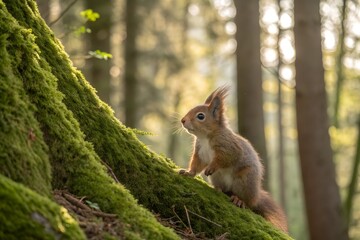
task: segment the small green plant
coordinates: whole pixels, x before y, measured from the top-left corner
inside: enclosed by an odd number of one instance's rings
[[[78,36],[82,34],[89,33],[91,33],[91,29],[89,28],[84,27],[86,26],[81,26],[75,30],[74,33]]]
[[[90,21],[94,22],[95,21],[99,18],[100,18],[100,14],[96,12],[95,12],[91,9],[87,9],[85,10],[80,12],[80,15],[86,19],[86,21]]]
[[[100,208],[98,204],[96,203],[94,203],[88,200],[85,200],[85,201],[89,207],[94,208],[92,209],[100,210]]]
[[[88,52],[90,56],[100,59],[108,60],[108,59],[112,58],[112,54],[105,52],[103,52],[99,50],[94,50],[96,51],[90,51]]]

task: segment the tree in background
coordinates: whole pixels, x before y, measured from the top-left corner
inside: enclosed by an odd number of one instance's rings
[[[235,20],[237,28],[236,36],[237,44],[236,56],[237,60],[237,88],[238,120],[238,129],[239,133],[250,141],[258,152],[264,163],[265,168],[268,169],[268,163],[265,139],[264,123],[263,104],[262,76],[261,73],[260,48],[259,4],[260,1],[244,0],[242,1],[234,1],[237,13]],[[265,175],[265,185],[268,185],[268,171]]]
[[[85,10],[95,12],[99,14],[99,18],[96,19],[96,21],[88,21],[86,25],[87,28],[91,29],[91,33],[84,37],[85,41],[85,52],[89,53],[96,53],[96,50],[100,50],[102,52],[111,53],[110,40],[111,40],[110,36],[112,24],[111,17],[112,1],[85,0],[84,6]],[[87,79],[91,84],[97,91],[100,98],[106,103],[110,104],[111,91],[110,86],[110,75],[111,61],[103,59],[99,59],[98,57],[91,57],[86,60],[84,69],[84,73]]]
[[[125,64],[124,69],[124,91],[125,125],[129,127],[137,127],[139,119],[138,118],[138,104],[137,100],[138,96],[138,62],[138,52],[136,42],[138,32],[139,24],[139,18],[137,12],[138,0],[127,0],[126,3],[125,19],[126,29],[126,38],[124,44],[125,52],[124,60]]]
[[[359,116],[357,128],[358,132],[357,139],[355,154],[352,168],[352,172],[347,194],[345,202],[345,209],[346,219],[349,226],[350,228],[353,213],[354,203],[353,203],[356,196],[357,188],[357,179],[359,174],[360,158],[360,114]]]
[[[343,217],[341,213],[341,204],[338,186],[337,186],[328,130],[328,122],[326,96],[324,80],[324,71],[322,63],[321,38],[321,29],[319,9],[320,1],[307,1],[296,0],[294,8],[295,22],[294,30],[295,36],[296,62],[295,60],[296,74],[296,105],[299,149],[301,166],[307,213],[310,235],[311,239],[348,239],[347,233]]]

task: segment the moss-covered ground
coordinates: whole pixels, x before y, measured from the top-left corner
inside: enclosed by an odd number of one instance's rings
[[[25,239],[79,239],[77,240],[85,239],[85,236],[78,225],[78,223],[70,216],[65,208],[59,206],[45,197],[38,194],[21,184],[15,182],[0,174],[0,239],[12,240]]]
[[[177,174],[176,166],[168,159],[154,153],[138,140],[133,132],[120,123],[114,116],[111,109],[97,98],[94,90],[87,82],[81,73],[74,68],[61,45],[39,15],[33,0],[0,0],[0,35],[6,34],[5,41],[6,49],[12,57],[10,63],[15,78],[21,79],[27,96],[34,107],[32,111],[40,126],[48,149],[48,154],[53,170],[52,187],[67,188],[73,193],[86,196],[93,202],[98,203],[103,211],[115,213],[127,224],[127,239],[168,239],[177,238],[172,231],[158,224],[151,213],[138,205],[132,194],[142,205],[165,218],[178,215],[186,225],[190,225],[195,232],[204,232],[209,239],[227,233],[229,239],[291,239],[288,236],[277,230],[262,218],[248,210],[242,210],[230,204],[226,196],[215,191],[201,180],[185,178]],[[115,183],[106,173],[101,161],[106,162],[113,170],[118,178],[125,186]],[[186,215],[185,206],[189,214],[189,221]]]

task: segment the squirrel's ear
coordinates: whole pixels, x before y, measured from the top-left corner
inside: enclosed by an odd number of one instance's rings
[[[227,85],[223,85],[225,86],[220,87],[215,90],[209,95],[205,101],[205,104],[210,105],[215,96],[221,97],[220,98],[220,100],[223,101],[226,97],[228,94],[230,87]]]
[[[218,122],[223,123],[225,121],[225,117],[223,115],[225,110],[225,106],[224,101],[226,97],[228,94],[230,87],[228,86],[224,86],[218,88],[206,99],[205,104],[208,104],[209,110],[215,120],[220,121]]]
[[[213,100],[214,96],[216,93],[218,89],[217,89],[211,93],[207,98],[205,101],[205,104],[210,105],[211,101]]]
[[[222,99],[218,96],[216,96],[212,98],[212,100],[209,105],[209,110],[213,118],[218,121],[219,120],[221,119],[221,116],[223,112],[223,106]]]

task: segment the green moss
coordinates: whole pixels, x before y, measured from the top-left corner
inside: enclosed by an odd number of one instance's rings
[[[7,34],[3,26],[0,26],[0,83],[0,167],[0,173],[16,181],[24,184],[41,194],[50,195],[51,184],[50,171],[50,166],[47,154],[47,147],[44,143],[40,127],[33,114],[35,107],[30,102],[23,88],[22,81],[14,75],[11,65],[10,57],[6,50],[8,46],[9,41],[12,41],[11,37]],[[0,22],[5,21],[1,16]]]
[[[14,240],[19,239],[85,239],[84,235],[77,223],[68,213],[66,209],[57,205],[46,198],[34,192],[22,185],[14,182],[11,180],[0,174],[0,230],[0,239]]]
[[[33,110],[37,119],[41,125],[45,140],[49,148],[49,156],[53,169],[53,187],[68,188],[72,193],[83,196],[87,196],[92,202],[98,203],[103,211],[116,213],[121,221],[125,223],[127,236],[130,239],[178,239],[172,230],[161,225],[150,212],[138,205],[136,201],[122,185],[116,183],[107,175],[104,167],[100,164],[100,160],[90,143],[84,140],[84,135],[81,131],[78,123],[74,118],[72,112],[68,110],[63,102],[66,98],[57,89],[57,80],[51,71],[55,69],[60,72],[62,71],[60,62],[49,65],[41,55],[38,47],[34,40],[34,35],[30,32],[36,32],[36,27],[32,31],[26,30],[30,27],[21,27],[11,16],[15,16],[20,23],[25,19],[35,26],[43,26],[43,21],[39,17],[33,1],[7,1],[5,5],[0,2],[0,28],[7,32],[8,38],[6,49],[12,57],[10,63],[15,77],[22,80],[25,91],[35,108]],[[52,54],[66,55],[57,44],[57,48]],[[47,36],[50,32],[45,28],[41,35]],[[75,70],[67,77],[72,78],[76,74]],[[39,43],[42,48],[47,48],[46,44]],[[96,111],[97,107],[92,110]]]

